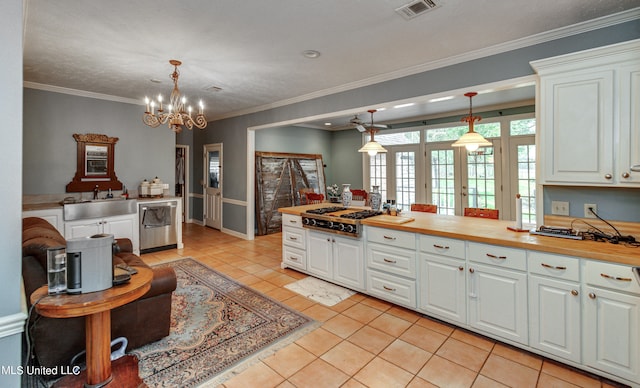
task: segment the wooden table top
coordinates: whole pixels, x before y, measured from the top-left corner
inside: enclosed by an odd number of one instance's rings
[[[149,290],[153,276],[153,272],[151,269],[142,267],[135,267],[139,272],[131,276],[131,280],[129,282],[109,288],[105,290],[81,294],[70,294],[48,295],[48,286],[44,285],[33,292],[30,298],[32,305],[37,301],[36,309],[41,315],[53,318],[64,318],[84,316],[113,309],[128,303],[137,299],[143,295]]]
[[[582,240],[575,240],[553,237],[534,235],[527,232],[514,232],[506,228],[512,226],[515,222],[480,218],[404,211],[401,216],[414,218],[412,222],[400,223],[387,223],[385,217],[373,217],[362,220],[363,225],[464,240],[532,250],[598,260],[629,265],[640,266],[640,247],[630,247],[623,244]],[[321,204],[290,207],[278,209],[281,213],[299,215],[309,209],[328,206]]]

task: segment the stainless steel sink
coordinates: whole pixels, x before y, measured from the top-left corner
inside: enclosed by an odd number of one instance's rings
[[[64,220],[68,221],[84,219],[100,218],[121,215],[133,214],[137,212],[137,200],[113,199],[105,199],[103,200],[96,200],[84,202],[72,203],[64,204]]]

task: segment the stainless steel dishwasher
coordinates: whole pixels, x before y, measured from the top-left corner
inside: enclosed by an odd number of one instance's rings
[[[177,236],[176,217],[177,201],[162,201],[160,202],[139,203],[140,236],[140,252],[145,253],[162,250],[176,248],[177,246]]]

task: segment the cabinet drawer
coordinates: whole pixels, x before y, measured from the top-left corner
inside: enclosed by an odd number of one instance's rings
[[[292,227],[283,227],[282,237],[283,239],[283,244],[289,246],[304,250],[306,246],[305,230]]]
[[[283,262],[288,266],[301,269],[306,271],[306,251],[288,246],[284,245],[282,252],[283,252],[282,257]]]
[[[367,249],[367,262],[369,267],[399,275],[414,279],[416,278],[416,261],[415,252],[410,250],[385,246],[386,245],[374,244],[368,244]]]
[[[420,250],[424,252],[440,255],[452,257],[460,259],[465,259],[465,241],[453,239],[443,237],[423,235],[420,235],[419,240]]]
[[[566,280],[577,282],[580,280],[580,276],[579,269],[580,259],[572,257],[529,251],[528,254],[528,263],[530,273]]]
[[[416,238],[414,233],[404,232],[388,229],[371,227],[367,227],[367,239],[368,241],[396,247],[411,249],[415,249],[415,244]]]
[[[526,251],[518,249],[486,244],[474,243],[469,243],[469,259],[476,262],[488,264],[501,267],[519,270],[526,271]]]
[[[299,216],[288,214],[284,213],[286,214],[282,214],[282,226],[284,227],[286,226],[291,227],[302,228],[302,220],[301,216]]]
[[[584,260],[585,270],[585,275],[586,283],[592,285],[628,292],[636,294],[640,294],[640,285],[633,275],[632,267],[628,266],[610,263],[594,261]]]
[[[411,280],[401,278],[390,274],[386,274],[373,270],[367,270],[367,291],[370,295],[408,307],[415,309],[417,307],[416,298],[416,282]]]

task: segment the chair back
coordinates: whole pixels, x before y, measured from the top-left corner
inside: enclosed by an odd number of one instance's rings
[[[424,212],[433,213],[437,213],[437,205],[433,204],[425,204],[413,203],[415,204],[411,204],[410,209],[411,211]]]
[[[302,205],[306,205],[307,203],[306,193],[313,193],[315,189],[311,188],[301,188],[303,189],[299,189],[298,194],[299,192],[300,204]]]
[[[352,196],[352,200],[359,201],[366,201],[368,196],[368,194],[365,190],[359,189],[351,189]]]
[[[495,209],[477,208],[464,208],[464,216],[473,217],[485,218],[492,219],[499,219],[499,210]]]
[[[306,201],[307,204],[314,204],[323,203],[324,201],[324,196],[325,195],[316,193],[308,192],[309,193],[305,193]]]

